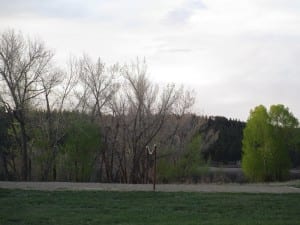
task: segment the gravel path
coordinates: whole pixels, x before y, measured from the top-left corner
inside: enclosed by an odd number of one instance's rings
[[[293,187],[292,185],[295,181],[293,182],[279,183],[274,183],[266,184],[268,183],[256,184],[162,184],[156,185],[156,190],[162,192],[223,192],[246,193],[300,193],[300,188]],[[90,183],[82,183],[60,182],[12,182],[0,181],[0,188],[13,189],[35,190],[52,191],[72,190],[75,191],[79,190],[94,191],[152,191],[152,184],[124,184]],[[300,181],[296,181],[298,184]]]

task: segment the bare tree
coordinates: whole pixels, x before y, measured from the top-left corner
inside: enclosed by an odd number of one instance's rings
[[[49,176],[52,168],[52,180],[56,180],[57,169],[56,168],[56,158],[58,153],[59,145],[66,134],[65,127],[63,111],[65,109],[71,110],[72,105],[65,102],[69,99],[72,103],[71,95],[77,83],[78,79],[78,74],[76,65],[71,57],[70,59],[66,71],[62,71],[56,68],[51,68],[47,75],[41,78],[41,84],[43,89],[44,89],[42,102],[41,107],[46,111],[40,115],[39,127],[42,138],[42,148],[39,150],[46,154],[42,163],[42,180],[49,180]]]
[[[119,66],[116,64],[110,67],[105,66],[99,57],[95,63],[89,57],[85,55],[80,59],[77,62],[79,69],[79,75],[80,87],[77,96],[79,100],[78,106],[81,106],[82,109],[90,112],[93,120],[97,117],[101,117],[103,113],[103,110],[108,104],[111,100],[113,96],[118,90],[119,86],[116,80],[116,76],[119,71]]]
[[[111,66],[106,66],[99,57],[96,61],[85,55],[77,60],[75,64],[78,71],[79,83],[76,94],[78,101],[77,108],[82,112],[89,113],[92,121],[101,124],[101,133],[102,145],[97,158],[100,165],[100,180],[103,176],[103,170],[105,170],[106,181],[112,181],[113,177],[112,170],[114,163],[114,150],[113,152],[115,142],[111,142],[114,136],[110,127],[114,118],[110,116],[111,112],[110,105],[114,95],[116,94],[119,89],[118,76],[120,72],[120,68],[117,63]],[[104,114],[106,118],[102,118]]]
[[[31,101],[45,91],[41,84],[41,80],[47,67],[48,66],[53,55],[51,51],[45,49],[44,44],[38,41],[26,40],[21,34],[17,34],[14,30],[10,30],[1,34],[0,41],[0,70],[2,89],[0,93],[2,103],[6,106],[6,110],[10,113],[17,122],[20,128],[20,134],[16,134],[16,138],[21,150],[22,159],[21,176],[23,180],[28,180],[29,176],[28,151],[28,142],[29,138],[27,132],[27,116]]]
[[[124,82],[123,91],[113,105],[114,110],[119,118],[121,130],[119,140],[121,149],[119,152],[120,167],[122,172],[126,171],[125,176],[128,176],[125,180],[133,183],[146,182],[145,175],[147,174],[147,170],[145,160],[145,150],[147,145],[149,145],[155,141],[159,142],[159,133],[161,132],[166,120],[169,115],[185,110],[191,106],[193,100],[192,96],[183,98],[183,88],[178,89],[173,85],[168,85],[160,91],[158,86],[151,83],[147,76],[147,67],[145,62],[142,62],[138,61],[130,66],[125,66],[123,69]]]

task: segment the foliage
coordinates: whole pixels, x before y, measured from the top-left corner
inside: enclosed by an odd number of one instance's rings
[[[9,129],[10,125],[8,117],[8,115],[5,111],[4,108],[0,107],[0,179],[8,179],[10,176],[10,174],[8,166],[8,161],[11,152],[9,151],[12,145],[12,141],[10,136],[9,133]]]
[[[11,143],[9,136],[9,125],[10,127],[8,116],[4,109],[0,107],[0,152],[4,152],[5,151],[10,147]]]
[[[206,165],[201,155],[201,137],[198,133],[191,141],[188,145],[186,151],[176,162],[168,161],[166,159],[162,159],[159,163],[158,167],[159,179],[163,182],[176,181],[180,180],[193,179],[194,181],[204,173],[206,172]]]
[[[192,140],[190,144],[188,146],[187,151],[179,161],[178,163],[179,169],[179,175],[180,175],[184,176],[182,177],[193,176],[191,177],[199,175],[200,167],[204,165],[204,162],[201,156],[201,152],[200,148],[201,144],[201,137],[198,133]]]
[[[282,105],[275,105],[271,106],[269,112],[267,110],[264,106],[260,105],[250,112],[250,116],[247,122],[246,128],[244,129],[243,148],[242,168],[246,176],[253,181],[260,181],[281,180],[286,178],[291,164],[289,156],[288,147],[292,144],[288,137],[293,128],[298,127],[298,121],[288,109]]]
[[[79,114],[71,113],[69,119],[68,117],[69,126],[66,133],[67,133],[66,137],[62,146],[62,154],[60,160],[64,161],[63,167],[67,170],[65,173],[69,174],[68,179],[76,181],[89,181],[94,164],[95,159],[98,151],[100,151],[101,145],[101,140],[100,127],[94,123],[93,123]]]
[[[300,218],[300,194],[255,194],[211,193],[186,193],[182,192],[178,193],[148,192],[116,192],[58,191],[54,192],[40,191],[8,190],[0,190],[0,205],[3,206],[0,211],[0,224],[11,225],[17,224],[21,225],[30,224],[61,224],[68,225],[75,224],[79,225],[84,224],[103,224],[108,225],[113,224],[150,225],[170,224],[168,225],[186,224],[190,225],[203,224],[250,225],[254,224],[275,225],[290,225],[299,224]]]

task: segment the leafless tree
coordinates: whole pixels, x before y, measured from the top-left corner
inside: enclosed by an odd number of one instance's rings
[[[66,134],[63,110],[72,110],[72,94],[78,81],[78,69],[74,60],[74,58],[70,58],[65,72],[57,68],[51,67],[46,76],[41,77],[41,84],[44,91],[41,100],[40,106],[44,113],[41,112],[38,123],[40,136],[36,138],[42,139],[41,145],[38,150],[40,155],[44,155],[42,163],[41,161],[42,171],[42,180],[49,180],[49,176],[52,168],[52,180],[56,180],[57,169],[56,168],[56,159],[59,149],[59,145]]]
[[[114,152],[113,150],[116,143],[111,140],[115,135],[111,132],[116,131],[110,128],[115,118],[111,116],[112,112],[110,107],[109,107],[114,96],[118,91],[120,86],[118,81],[120,74],[120,68],[118,64],[115,64],[111,66],[106,66],[100,58],[94,61],[86,55],[85,55],[74,62],[77,69],[79,80],[77,88],[76,96],[78,100],[77,106],[76,108],[82,112],[90,114],[92,121],[101,124],[101,132],[103,144],[97,158],[100,165],[100,177],[103,177],[103,171],[105,169],[106,181],[112,181],[113,177],[111,171],[114,164]],[[104,114],[106,118],[102,118]]]
[[[28,142],[29,138],[27,132],[27,116],[31,101],[45,91],[41,84],[41,80],[53,56],[52,52],[46,49],[43,43],[38,41],[26,40],[23,35],[12,30],[9,30],[2,33],[0,39],[0,71],[2,88],[0,94],[0,101],[6,106],[6,110],[8,111],[18,124],[20,128],[20,134],[17,134],[16,130],[15,130],[17,142],[18,142],[21,150],[22,159],[21,176],[23,180],[28,180],[29,176]]]
[[[77,96],[79,100],[78,106],[80,106],[82,110],[90,113],[93,120],[98,117],[101,117],[105,108],[111,100],[113,96],[118,90],[119,86],[116,80],[116,76],[119,71],[119,66],[116,64],[110,67],[106,66],[99,57],[96,62],[93,62],[90,57],[85,55],[77,61],[77,65],[79,68],[79,78],[80,88],[78,88]]]
[[[146,146],[151,144],[155,141],[159,141],[159,135],[166,121],[168,116],[186,110],[192,105],[193,101],[192,96],[183,97],[184,93],[183,88],[177,89],[175,85],[168,85],[160,91],[158,85],[154,85],[147,77],[147,67],[145,62],[140,62],[138,59],[137,62],[123,68],[123,75],[124,79],[123,90],[119,95],[119,98],[114,100],[113,109],[119,119],[119,125],[120,131],[119,142],[120,152],[119,150],[120,171],[123,171],[123,176],[127,176],[123,180],[134,183],[142,182],[146,182],[145,177],[147,171],[145,160],[145,152]]]

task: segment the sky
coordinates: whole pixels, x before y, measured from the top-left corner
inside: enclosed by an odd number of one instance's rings
[[[273,104],[284,104],[300,119],[300,103],[299,99],[300,81],[300,0],[294,0],[147,0],[19,0],[0,0],[0,32],[10,28],[20,31],[24,34],[39,38],[45,42],[47,46],[55,52],[55,60],[61,64],[66,63],[71,54],[77,56],[87,54],[95,59],[99,57],[108,64],[119,63],[130,63],[138,57],[146,59],[150,78],[155,82],[162,84],[169,83],[175,83],[194,90],[196,94],[196,102],[193,109],[198,114],[223,116],[236,119],[244,120],[248,118],[250,110],[256,106],[262,104],[268,107]]]

